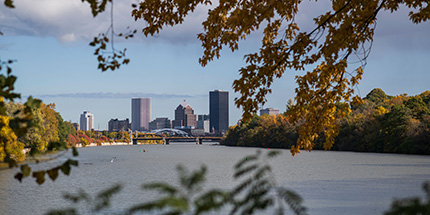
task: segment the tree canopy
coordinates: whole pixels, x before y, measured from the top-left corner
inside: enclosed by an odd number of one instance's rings
[[[319,133],[323,132],[325,137],[324,149],[330,149],[339,130],[334,120],[348,114],[351,110],[349,105],[335,106],[340,102],[351,101],[355,104],[361,102],[360,98],[354,95],[356,87],[363,74],[363,69],[373,41],[378,14],[382,11],[396,12],[402,5],[410,9],[409,18],[415,24],[427,21],[430,17],[430,4],[424,0],[331,0],[331,9],[314,17],[315,27],[308,31],[302,30],[295,18],[300,13],[299,8],[302,0],[287,0],[283,1],[271,0],[249,1],[227,0],[214,1],[208,0],[146,0],[132,5],[131,16],[136,20],[143,20],[146,24],[140,31],[146,36],[152,36],[158,33],[166,26],[172,26],[183,23],[186,16],[193,12],[199,5],[209,6],[207,19],[202,23],[203,31],[197,37],[201,42],[203,49],[203,56],[198,60],[203,67],[220,56],[221,50],[226,47],[233,51],[239,50],[239,42],[246,39],[252,32],[262,32],[261,46],[259,50],[244,56],[247,65],[239,70],[240,78],[233,82],[233,89],[241,95],[234,100],[236,105],[243,108],[243,119],[249,120],[261,104],[265,104],[267,94],[271,92],[271,87],[275,79],[282,77],[287,70],[306,71],[295,78],[297,83],[295,103],[289,110],[290,119],[292,123],[302,122],[298,130],[299,138],[296,145],[291,150],[292,154],[300,153],[300,149],[311,150]],[[126,33],[116,34],[110,28],[110,35],[101,34],[89,44],[96,48],[95,54],[99,62],[99,67],[102,71],[119,69],[120,64],[126,64],[130,61],[125,58],[125,51],[112,50],[106,57],[103,53],[109,42],[113,42],[113,36],[132,37],[136,30]],[[107,4],[113,0],[80,0],[89,3],[94,16],[106,10]],[[6,6],[13,7],[13,0],[4,0]],[[351,61],[358,61],[360,64],[352,64]],[[307,71],[310,66],[313,70]]]

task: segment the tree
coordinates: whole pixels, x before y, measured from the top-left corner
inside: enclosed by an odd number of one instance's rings
[[[247,38],[252,33],[264,27],[261,48],[256,52],[245,55],[246,66],[239,70],[240,78],[233,82],[233,89],[241,95],[235,101],[236,105],[243,108],[243,119],[249,120],[261,104],[266,103],[266,95],[271,92],[271,86],[275,78],[279,78],[288,70],[304,71],[307,65],[314,66],[313,70],[295,78],[297,83],[295,105],[288,110],[293,123],[304,121],[299,128],[299,137],[296,147],[292,147],[291,151],[294,155],[302,149],[311,150],[314,142],[322,131],[325,137],[324,149],[329,149],[332,145],[339,129],[335,122],[336,118],[343,117],[351,111],[348,105],[336,107],[336,103],[350,100],[354,93],[354,88],[361,79],[373,39],[378,13],[382,10],[396,12],[402,4],[412,10],[409,15],[410,20],[416,24],[427,21],[430,17],[430,6],[426,0],[370,0],[366,1],[350,0],[332,1],[331,10],[314,18],[315,28],[309,31],[302,31],[294,18],[299,12],[300,0],[278,1],[271,0],[251,1],[224,0],[209,10],[207,18],[203,23],[203,32],[198,35],[205,53],[198,61],[205,67],[210,61],[220,57],[221,50],[226,46],[233,51],[239,50],[238,42]],[[182,23],[187,15],[195,10],[198,5],[213,5],[211,0],[193,0],[189,1],[175,0],[152,0],[133,5],[132,16],[137,20],[143,20],[147,23],[141,32],[146,36],[154,36],[166,26],[172,26]],[[110,0],[97,1],[93,0],[82,0],[90,4],[94,16],[103,11]],[[93,45],[105,46],[102,41],[109,41],[94,38]],[[359,67],[351,68],[349,61],[358,61],[362,63]],[[352,97],[352,103],[360,103],[360,97]]]
[[[226,46],[232,51],[239,50],[238,42],[247,38],[251,33],[263,28],[262,43],[259,51],[245,55],[246,66],[239,70],[240,78],[233,82],[233,89],[241,95],[235,101],[236,105],[243,108],[243,119],[249,120],[261,104],[266,103],[266,95],[271,92],[271,86],[275,78],[280,78],[288,70],[305,71],[308,65],[315,68],[296,78],[297,86],[296,90],[295,105],[288,110],[293,124],[303,120],[298,130],[299,136],[296,146],[291,148],[292,155],[299,153],[300,149],[311,150],[321,131],[325,138],[324,149],[330,149],[339,130],[335,120],[346,115],[351,111],[348,105],[336,107],[337,102],[351,101],[354,105],[362,100],[357,96],[353,97],[355,88],[362,77],[363,69],[370,51],[376,26],[377,17],[380,11],[396,12],[401,5],[410,9],[409,18],[415,24],[427,21],[430,17],[428,1],[422,0],[345,0],[331,1],[331,10],[314,18],[315,28],[309,31],[301,30],[295,18],[299,11],[301,0],[292,0],[278,1],[272,0],[250,1],[223,0],[208,10],[208,17],[203,23],[203,32],[198,35],[205,53],[198,61],[205,67],[210,61],[220,57],[221,50]],[[166,26],[172,26],[182,23],[187,15],[195,10],[198,5],[212,5],[212,0],[146,0],[133,5],[131,15],[136,20],[142,20],[146,22],[141,32],[146,36],[154,36]],[[124,58],[125,51],[116,51],[113,46],[114,35],[127,38],[132,37],[137,31],[115,34],[112,24],[107,34],[101,34],[89,44],[96,47],[95,54],[99,62],[99,67],[102,71],[119,69],[120,64],[126,64],[130,61]],[[113,3],[112,0],[81,0],[89,3],[94,16],[104,11],[108,2]],[[112,50],[106,57],[103,53],[110,41]],[[362,65],[351,68],[350,61],[359,61]],[[4,0],[6,6],[13,7],[13,0]]]

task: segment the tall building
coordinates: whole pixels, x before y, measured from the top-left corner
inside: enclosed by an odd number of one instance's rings
[[[196,115],[194,114],[194,110],[187,104],[185,100],[175,109],[175,120],[173,120],[173,126],[174,128],[187,127],[191,127],[196,128],[197,124],[196,121]]]
[[[112,119],[108,122],[108,128],[109,132],[127,131],[129,130],[130,126],[129,120],[128,118],[124,120]]]
[[[210,133],[210,128],[209,115],[205,114],[203,115],[198,115],[197,128],[199,129],[203,129],[204,133]]]
[[[80,130],[86,131],[95,129],[94,128],[94,118],[93,114],[92,114],[88,111],[84,111],[83,114],[80,115]]]
[[[227,131],[229,124],[229,119],[228,98],[228,91],[224,91],[217,90],[213,91],[209,91],[209,105],[210,131],[215,130],[215,132],[223,133]]]
[[[263,114],[274,115],[278,115],[279,113],[279,109],[269,108],[264,108],[266,109],[261,109],[260,112],[260,116],[265,115]]]
[[[153,130],[167,128],[172,128],[172,122],[166,117],[162,117],[164,118],[157,118],[149,123],[149,130]]]
[[[151,120],[151,98],[133,98],[132,101],[132,108],[131,112],[132,114],[131,118],[132,122],[131,123],[131,127],[132,131],[142,131],[149,130],[149,123]]]

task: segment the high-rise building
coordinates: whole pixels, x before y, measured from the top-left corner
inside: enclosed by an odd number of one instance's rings
[[[185,100],[175,109],[175,120],[173,120],[173,127],[176,128],[187,127],[191,127],[196,128],[197,125],[196,120],[196,115],[194,114],[194,110],[187,104]]]
[[[112,119],[108,122],[108,128],[109,132],[127,131],[130,129],[130,125],[129,120],[128,118],[124,120]]]
[[[210,133],[210,128],[209,115],[205,114],[203,115],[198,115],[197,128],[199,129],[203,129],[204,133]]]
[[[210,127],[211,131],[215,129],[215,132],[223,133],[227,131],[229,124],[229,118],[228,97],[228,91],[224,91],[216,90],[214,91],[210,91],[209,94],[209,108]]]
[[[94,128],[94,118],[93,114],[92,114],[88,111],[84,111],[83,114],[80,115],[80,130],[86,131],[95,129]]]
[[[151,120],[151,98],[133,98],[132,101],[132,108],[131,112],[132,114],[131,118],[132,122],[131,123],[131,127],[132,131],[142,131],[149,130],[149,123]]]
[[[266,109],[261,109],[260,112],[260,116],[265,115],[263,114],[274,115],[278,115],[279,113],[279,109],[269,108],[264,108]]]

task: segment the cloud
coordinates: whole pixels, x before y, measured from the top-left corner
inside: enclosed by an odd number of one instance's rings
[[[55,37],[61,42],[73,42],[77,40],[82,40],[86,42],[99,34],[107,31],[110,25],[110,16],[109,9],[95,18],[92,16],[89,5],[78,0],[39,0],[36,2],[33,0],[21,0],[15,2],[16,9],[0,7],[0,28],[5,35],[12,36],[17,35],[22,36]],[[148,42],[158,41],[175,43],[196,41],[197,35],[201,30],[201,24],[207,12],[207,7],[201,6],[188,16],[183,24],[173,27],[164,27],[163,31]],[[114,1],[114,24],[116,32],[126,32],[126,28],[129,26],[133,29],[138,29],[138,33],[146,24],[141,21],[135,22],[131,15],[131,4],[136,2],[136,0]],[[136,38],[147,40],[141,35]]]
[[[108,11],[93,18],[89,5],[78,0],[21,0],[15,2],[16,8],[12,9],[4,7],[0,7],[0,29],[7,35],[16,35],[50,37],[55,37],[59,41],[65,43],[77,41],[82,41],[87,42],[100,33],[104,33],[109,28],[110,22],[110,15]],[[383,10],[379,16],[378,26],[375,37],[387,37],[395,42],[395,45],[405,39],[412,38],[428,41],[427,38],[430,32],[429,23],[420,24],[418,31],[415,25],[410,22],[407,14],[411,9],[402,6],[400,9],[392,14]],[[147,38],[139,34],[129,42],[140,41],[150,44],[156,42],[160,43],[179,44],[197,43],[197,34],[202,32],[202,23],[207,16],[208,9],[213,6],[209,6],[199,5],[194,12],[188,15],[182,24],[172,27],[168,27],[164,26],[161,32],[153,37]],[[136,2],[136,0],[124,0],[120,1],[114,1],[114,24],[116,32],[126,32],[126,27],[129,26],[133,29],[138,29],[138,33],[146,24],[141,21],[135,22],[130,14],[132,9],[131,4]],[[318,15],[332,9],[329,2],[325,2],[304,1],[300,6],[300,11],[297,15],[297,19],[301,24],[303,30],[308,31],[314,28],[313,18]],[[397,35],[397,38],[391,38],[390,35]],[[218,3],[214,0],[214,7]]]
[[[101,92],[97,93],[71,93],[53,94],[49,94],[37,95],[34,97],[39,98],[80,98],[99,99],[103,99],[107,98],[112,99],[127,99],[141,97],[145,97],[162,99],[179,98],[188,98],[207,97],[207,95],[192,95],[170,94],[165,94],[143,93],[134,93],[130,92],[124,93],[112,93],[110,92],[106,93]]]

